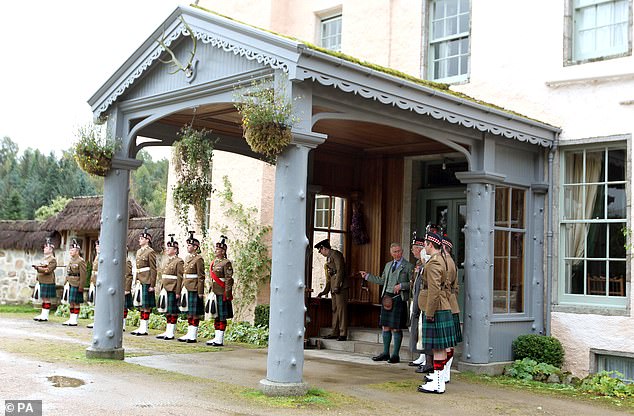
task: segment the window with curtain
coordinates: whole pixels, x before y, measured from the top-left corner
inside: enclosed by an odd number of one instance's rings
[[[562,197],[560,227],[561,289],[564,301],[599,303],[609,304],[613,300],[623,300],[625,296],[626,265],[625,232],[627,223],[626,210],[626,150],[622,148],[602,147],[604,148],[575,150],[563,152],[562,165]]]
[[[340,251],[346,256],[345,248],[347,239],[348,229],[346,221],[347,215],[347,199],[330,195],[316,195],[313,226],[313,245],[320,241],[326,239],[330,240],[331,247]],[[312,288],[315,293],[321,292],[325,284],[325,278],[324,269],[325,259],[321,254],[313,253],[312,276]]]
[[[341,51],[342,27],[342,15],[338,15],[327,18],[321,19],[321,40],[320,45],[325,48],[335,51]]]
[[[441,80],[445,82],[459,82],[467,79],[469,72],[470,48],[470,0],[432,0],[429,7],[429,34],[428,57],[428,78],[432,80]]]
[[[524,271],[525,251],[524,247],[526,230],[525,225],[525,190],[511,187],[496,186],[495,195],[494,259],[493,304],[493,313],[500,314],[520,313],[524,312]]]
[[[628,35],[630,31],[630,0],[571,0],[573,4],[572,16],[573,20],[573,60],[577,61],[605,57],[627,53],[630,49]]]

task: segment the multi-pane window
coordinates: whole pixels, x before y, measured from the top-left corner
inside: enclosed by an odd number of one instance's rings
[[[626,53],[629,48],[629,41],[628,37],[630,21],[629,0],[572,0],[574,5],[573,12],[573,30],[574,54],[573,59],[577,61]]]
[[[625,234],[626,226],[626,149],[605,147],[597,149],[585,149],[565,152],[563,158],[563,196],[560,226],[563,277],[562,282],[563,295],[580,295],[590,299],[625,298],[626,264]]]
[[[340,15],[335,16],[324,19],[321,20],[321,46],[328,49],[335,51],[341,51],[342,16]]]
[[[430,2],[429,17],[429,42],[428,77],[433,80],[441,80],[447,82],[463,81],[467,78],[469,71],[470,47],[470,0],[434,0]]]
[[[313,233],[313,244],[326,239],[330,240],[331,247],[340,251],[345,254],[347,232],[346,215],[347,204],[344,198],[328,195],[316,195],[315,202]],[[325,262],[325,257],[314,253],[312,268],[312,283],[311,287],[315,293],[321,292],[325,284],[325,278],[323,266]]]
[[[524,285],[525,237],[526,232],[525,225],[525,191],[521,189],[497,186],[495,193],[494,259],[493,304],[493,312],[497,314],[520,313],[524,312]]]

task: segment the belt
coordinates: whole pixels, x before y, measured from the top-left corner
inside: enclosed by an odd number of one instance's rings
[[[198,278],[198,275],[196,274],[184,274],[184,277],[190,279],[194,279]]]
[[[67,276],[76,277],[81,275],[79,274],[69,274],[71,273],[67,274]]]
[[[177,279],[177,276],[175,275],[170,275],[164,274],[163,276],[162,274],[162,279],[175,280]]]
[[[146,272],[146,271],[150,271],[150,267],[142,267],[144,268],[139,268],[137,269],[137,273]]]

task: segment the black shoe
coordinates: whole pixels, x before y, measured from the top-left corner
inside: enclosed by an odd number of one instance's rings
[[[421,365],[414,371],[417,373],[429,373],[433,371],[434,370],[433,365]]]
[[[323,339],[336,339],[340,336],[334,334],[331,334],[324,336]]]
[[[408,366],[417,367],[421,365],[414,362],[415,361],[410,361],[408,364]]]
[[[399,363],[400,361],[400,357],[398,356],[392,356],[387,360],[389,364],[390,363]]]
[[[197,340],[195,339],[187,339],[186,342],[189,343],[197,343]]]
[[[390,357],[386,354],[382,353],[378,355],[373,357],[372,358],[373,361],[387,361],[389,358]]]
[[[347,341],[347,336],[339,336],[338,338],[337,336],[337,341]]]

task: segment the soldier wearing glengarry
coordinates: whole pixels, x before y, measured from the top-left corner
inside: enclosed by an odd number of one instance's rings
[[[40,263],[31,266],[37,271],[37,281],[39,285],[39,292],[38,296],[42,301],[42,309],[40,315],[34,317],[33,320],[40,322],[48,321],[51,305],[51,300],[56,298],[55,276],[54,271],[57,267],[57,263],[54,252],[54,246],[51,242],[50,238],[47,238],[43,248],[44,257]]]
[[[135,292],[135,298],[138,294],[138,303],[134,304],[141,309],[140,324],[139,328],[131,332],[132,335],[143,336],[148,334],[148,322],[151,309],[156,306],[155,289],[157,275],[156,264],[156,253],[150,246],[152,237],[147,228],[139,235],[139,243],[140,247],[136,254],[136,286],[141,285]]]
[[[80,246],[75,239],[73,239],[69,249],[70,258],[67,266],[66,267],[66,275],[65,284],[68,283],[70,287],[68,298],[70,318],[62,324],[68,326],[78,326],[78,317],[80,310],[80,304],[84,302],[83,295],[83,286],[86,281],[86,262],[80,255]]]
[[[227,246],[225,241],[227,237],[221,235],[221,241],[216,243],[215,254],[215,258],[210,267],[210,272],[211,282],[210,289],[215,296],[216,301],[217,315],[214,322],[215,336],[213,339],[207,341],[206,345],[217,346],[224,346],[224,333],[226,328],[227,320],[233,317],[232,299],[233,278],[233,270],[231,262],[227,258]]]
[[[88,294],[88,301],[87,299],[89,305],[94,305],[95,303],[96,285],[98,272],[99,262],[99,253],[100,251],[99,240],[95,240],[95,257],[92,263],[89,291]],[[87,328],[93,328],[95,322],[91,322],[91,323],[87,325]]]
[[[188,309],[187,313],[188,317],[188,333],[177,339],[181,342],[195,343],[197,340],[197,335],[200,318],[204,313],[204,304],[203,300],[205,288],[205,276],[204,261],[200,253],[200,242],[194,236],[194,231],[189,231],[190,236],[187,240],[187,248],[188,254],[185,259],[183,278],[183,286],[187,289],[188,297],[187,305]]]
[[[130,259],[126,257],[126,269],[125,273],[123,277],[124,281],[124,299],[123,322],[123,331],[125,331],[126,325],[126,321],[128,310],[133,308],[133,301],[131,292],[132,290],[133,275],[132,268],[132,263]],[[126,254],[127,252],[127,246],[126,248]]]
[[[166,328],[165,332],[156,336],[157,339],[174,340],[175,327],[177,322],[179,312],[179,301],[181,294],[184,264],[183,260],[178,256],[179,250],[178,242],[174,241],[174,234],[169,234],[171,240],[166,243],[166,253],[168,257],[161,270],[161,282],[162,288],[159,303],[159,308],[163,308],[166,319]]]

